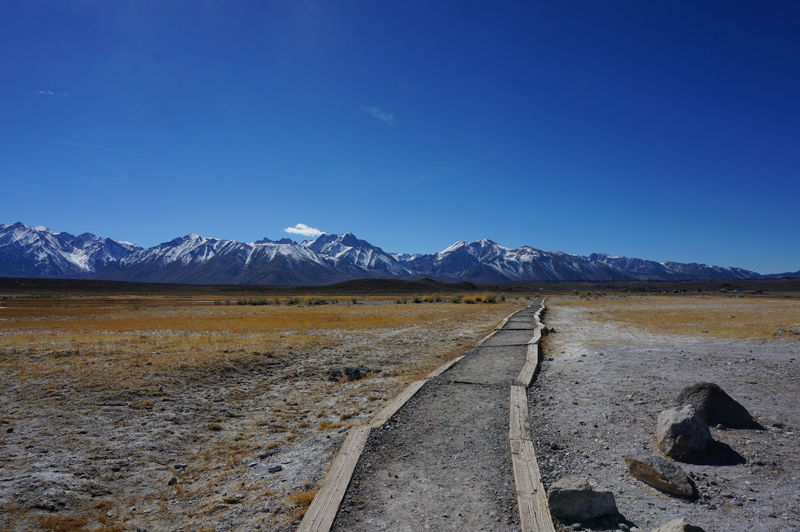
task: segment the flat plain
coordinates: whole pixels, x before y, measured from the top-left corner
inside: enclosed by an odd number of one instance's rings
[[[800,301],[795,297],[674,295],[584,295],[549,299],[544,324],[557,330],[543,339],[543,350],[547,357],[529,394],[532,433],[545,487],[567,474],[591,478],[614,494],[625,525],[647,531],[681,516],[706,530],[749,531],[787,531],[800,529],[800,413]],[[663,456],[654,441],[658,413],[674,406],[682,387],[702,380],[716,383],[751,412],[762,427],[757,429],[710,428],[718,444],[706,460],[680,465],[691,477],[696,492],[693,500],[667,495],[635,479],[628,473],[622,456],[639,453]],[[616,522],[603,521],[582,523],[584,530],[617,530]],[[556,529],[563,530],[574,523],[563,522]]]
[[[349,427],[364,423],[407,384],[466,351],[510,313],[526,306],[529,300],[517,299],[491,304],[415,303],[396,304],[394,298],[377,298],[309,305],[307,297],[294,304],[244,305],[197,296],[73,297],[9,297],[0,302],[0,448],[0,528],[8,530],[292,530],[312,499]],[[361,380],[333,379],[331,368],[360,367]]]

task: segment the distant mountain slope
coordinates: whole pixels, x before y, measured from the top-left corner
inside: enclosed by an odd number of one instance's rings
[[[800,278],[800,271],[795,272],[788,272],[782,273],[765,275],[762,277],[771,279],[788,278]]]
[[[482,240],[473,243],[458,242],[439,253],[418,256],[406,261],[407,268],[417,273],[435,277],[442,277],[481,283],[543,280],[548,281],[579,280],[631,280],[635,278],[625,272],[607,265],[590,261],[583,257],[557,252],[546,252],[526,246],[514,249],[503,247],[490,240]]]
[[[327,261],[312,251],[297,243],[276,243],[272,242],[250,243],[202,237],[192,234],[135,253],[99,271],[92,277],[98,279],[148,282],[161,282],[195,284],[328,284],[354,278],[337,270]]]
[[[736,280],[763,277],[758,273],[738,268],[654,261],[596,253],[587,257],[559,252],[546,252],[532,247],[508,248],[489,240],[456,243],[441,252],[429,254],[408,254],[388,253],[350,233],[339,235],[324,234],[313,240],[299,243],[287,238],[275,242],[267,238],[251,243],[205,237],[192,234],[146,249],[128,243],[102,238],[86,233],[77,237],[43,228],[33,228],[18,223],[0,226],[0,276],[11,277],[85,278],[126,281],[196,284],[248,284],[321,285],[356,279],[383,278],[417,278],[426,277],[453,282],[496,283],[524,281]]]
[[[0,225],[0,276],[8,277],[63,278],[82,277],[93,273],[110,263],[113,263],[142,248],[133,244],[96,236],[90,233],[86,233],[76,236],[64,232],[58,233],[43,227],[30,227],[21,223]]]
[[[603,253],[594,253],[588,257],[589,260],[606,264],[631,274],[641,280],[653,279],[658,280],[724,280],[761,278],[761,275],[755,272],[738,268],[723,267],[692,263],[686,264],[669,261],[660,263],[648,260],[624,257],[613,257]]]

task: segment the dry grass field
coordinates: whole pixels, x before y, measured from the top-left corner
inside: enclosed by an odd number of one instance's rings
[[[450,302],[396,304],[392,297],[322,305],[240,305],[193,298],[159,297],[65,297],[52,299],[15,297],[0,301],[0,444],[0,530],[289,530],[305,510],[348,428],[366,421],[408,383],[465,351],[510,313],[528,304],[522,299],[492,304],[454,304]],[[363,380],[331,379],[331,368],[362,366]]]
[[[797,298],[775,297],[670,296],[600,296],[584,297],[558,297],[557,305],[581,307],[593,321],[610,322],[653,333],[683,336],[707,336],[711,338],[741,340],[796,339],[800,333],[800,303]]]

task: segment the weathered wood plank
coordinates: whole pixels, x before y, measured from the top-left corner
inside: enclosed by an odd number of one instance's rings
[[[371,429],[365,425],[351,429],[323,482],[297,530],[299,532],[328,532],[334,520],[353,474],[357,462],[363,450]]]
[[[372,418],[368,426],[374,428],[379,428],[391,418],[428,380],[423,378],[422,380],[414,381],[392,400],[386,404],[382,410]]]
[[[530,387],[534,376],[538,368],[538,345],[534,344],[528,344],[527,351],[526,362],[516,380],[515,384],[526,388]]]
[[[512,385],[510,396],[510,413],[509,438],[518,440],[529,439],[529,429],[527,395],[527,389],[522,386]]]
[[[520,514],[520,523],[523,532],[555,532],[548,506],[546,494],[542,484],[539,469],[536,460],[532,442],[528,440],[515,440],[511,439],[512,463],[515,479],[517,498]]]

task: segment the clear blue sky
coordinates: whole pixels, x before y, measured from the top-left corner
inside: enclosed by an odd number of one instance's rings
[[[767,273],[800,270],[800,2],[556,1],[551,2],[453,1],[64,1],[6,0],[0,4],[0,223],[21,222],[73,233],[88,232],[150,246],[190,233],[244,241],[289,236],[283,229],[302,223],[329,233],[351,232],[391,252],[435,252],[455,242],[488,238],[510,247],[525,245],[580,254],[598,252],[652,259],[737,266]]]

